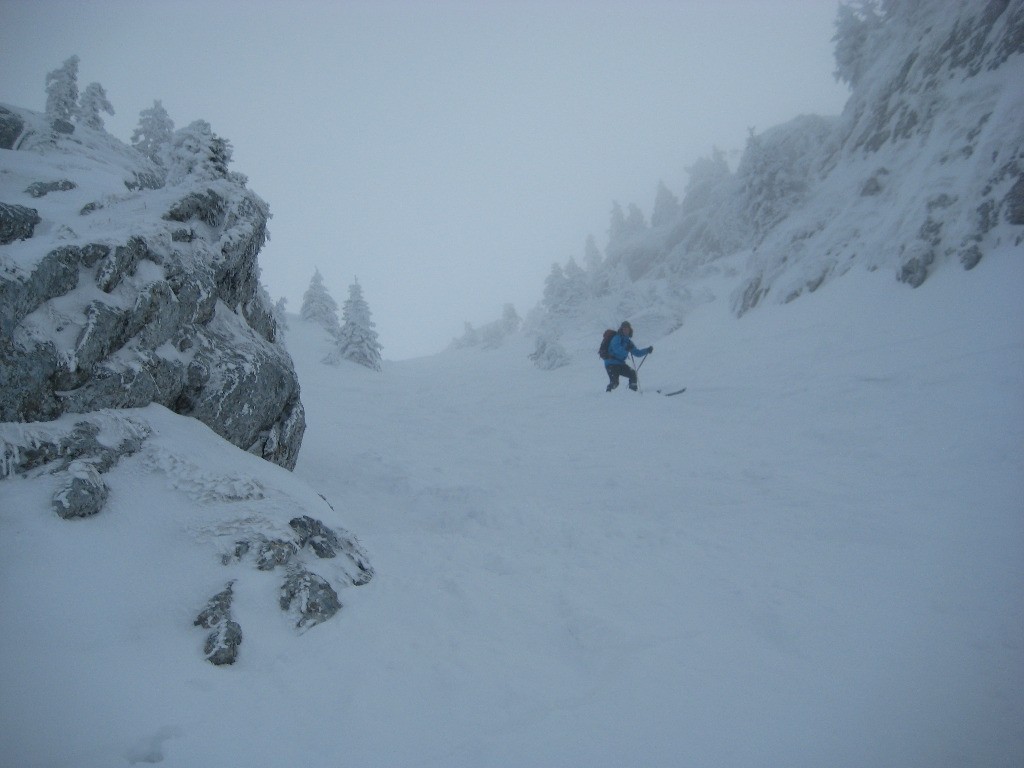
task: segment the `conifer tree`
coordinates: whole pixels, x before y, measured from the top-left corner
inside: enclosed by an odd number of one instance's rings
[[[343,303],[341,328],[337,335],[337,350],[329,357],[328,362],[337,362],[343,359],[354,362],[377,371],[381,371],[381,348],[368,305],[364,298],[357,279],[349,288],[349,298]]]
[[[672,223],[678,217],[680,210],[680,204],[678,199],[667,187],[663,181],[659,181],[653,211],[651,217],[651,223],[652,227],[657,227]]]
[[[304,295],[300,315],[303,320],[319,323],[326,329],[334,333],[339,332],[338,305],[326,288],[321,274],[317,268]]]
[[[144,155],[161,165],[165,162],[165,154],[170,148],[174,132],[174,123],[163,106],[160,100],[155,100],[152,107],[141,111],[139,117],[139,122],[132,135],[131,140],[132,145]]]
[[[99,83],[93,82],[87,86],[81,97],[78,113],[79,121],[90,128],[97,130],[104,130],[104,122],[101,111],[114,116],[114,109],[108,99],[104,88]]]
[[[176,183],[191,175],[210,180],[228,177],[228,167],[232,158],[232,150],[230,142],[214,133],[210,124],[204,120],[196,120],[184,128],[174,133],[171,146],[169,170],[171,183]]]
[[[287,297],[280,297],[274,305],[273,304],[272,312],[278,327],[281,330],[287,330],[289,326],[287,318]]]
[[[76,54],[66,60],[61,67],[50,72],[46,76],[46,89],[47,97],[45,113],[50,120],[68,122],[77,114],[79,93],[77,78],[80,59]]]

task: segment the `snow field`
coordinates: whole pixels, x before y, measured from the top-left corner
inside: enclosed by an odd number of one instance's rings
[[[1015,252],[988,256],[972,273],[943,268],[916,291],[895,283],[890,273],[855,271],[788,306],[764,306],[736,321],[727,314],[727,282],[702,286],[719,299],[703,305],[669,338],[635,337],[657,348],[641,370],[642,394],[604,392],[605,378],[594,350],[581,350],[574,365],[547,373],[531,367],[525,339],[492,351],[464,350],[384,365],[382,374],[350,364],[322,365],[331,340],[297,318],[286,336],[302,382],[308,429],[295,475],[231,448],[198,423],[146,409],[158,431],[146,456],[126,460],[109,474],[111,501],[99,517],[69,523],[49,511],[47,479],[0,483],[0,607],[5,618],[0,669],[3,750],[12,765],[89,768],[157,762],[172,766],[713,766],[1019,765],[1024,754],[1024,519],[1024,307],[1024,268]],[[218,562],[217,553],[239,514],[268,529],[289,518],[289,500],[318,494],[335,506],[323,519],[357,535],[377,573],[369,585],[341,590],[342,613],[301,635],[275,604],[280,575]],[[203,631],[190,625],[203,601],[237,577],[234,613],[245,634],[238,663],[217,669],[202,660]],[[688,392],[666,399],[653,391],[684,384]]]

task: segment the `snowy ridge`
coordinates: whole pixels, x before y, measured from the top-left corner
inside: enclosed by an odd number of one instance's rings
[[[694,284],[711,269],[733,277],[728,292],[734,313],[741,315],[763,303],[788,303],[855,269],[880,270],[916,288],[939,268],[973,269],[993,249],[1021,245],[1024,227],[1024,78],[1024,2],[996,0],[988,3],[884,2],[841,7],[837,47],[838,74],[852,86],[850,99],[840,117],[803,116],[751,136],[735,172],[717,152],[689,167],[690,181],[681,202],[660,184],[650,226],[637,206],[615,206],[603,256],[590,240],[582,264],[555,265],[545,287],[544,300],[526,328],[542,344],[557,338],[570,354],[581,352],[581,331],[630,317],[656,338],[677,328],[708,295],[695,291]]]

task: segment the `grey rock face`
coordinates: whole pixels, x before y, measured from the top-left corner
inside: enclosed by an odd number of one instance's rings
[[[307,516],[291,519],[290,526],[297,534],[299,548],[309,546],[318,558],[331,559],[341,556],[348,558],[353,566],[349,571],[352,583],[357,586],[369,582],[373,575],[373,571],[357,542],[351,537],[325,526],[320,520]]]
[[[329,560],[335,571],[340,567],[344,585],[360,586],[372,580],[374,572],[358,542],[347,533],[329,527],[319,520],[307,515],[291,519],[289,525],[295,533],[295,538],[272,538],[259,534],[237,541],[232,551],[221,558],[225,566],[238,562],[249,561],[260,571],[273,571],[280,567],[284,568],[287,575],[280,589],[279,604],[281,609],[296,614],[296,626],[303,631],[328,620],[342,608],[337,592],[329,581],[311,570],[317,561]],[[311,560],[307,552],[312,552],[317,560]]]
[[[47,421],[68,412],[84,413],[106,408],[141,407],[153,402],[202,421],[234,445],[290,469],[295,465],[306,423],[298,382],[290,356],[277,342],[276,322],[259,283],[258,253],[266,240],[269,210],[234,174],[198,182],[190,177],[178,187],[165,188],[153,168],[138,166],[138,156],[126,146],[126,163],[137,164],[124,183],[134,191],[123,202],[132,205],[128,221],[137,221],[140,208],[153,211],[148,220],[129,226],[86,223],[53,221],[69,232],[78,227],[114,226],[115,237],[73,238],[66,245],[40,241],[40,251],[19,250],[16,261],[0,259],[0,421]],[[0,241],[7,243],[32,236],[41,217],[37,209],[0,203]],[[39,210],[43,210],[56,191],[72,189],[94,177],[71,178],[53,182],[34,182],[16,187],[17,195],[42,197]],[[106,221],[116,222],[121,201],[117,194],[97,192]]]
[[[333,617],[342,607],[337,594],[328,582],[310,571],[298,569],[290,573],[281,589],[280,606],[283,611],[294,611],[298,617],[295,625],[300,629],[308,629]]]
[[[21,117],[5,108],[0,107],[0,149],[5,149],[9,150],[14,149],[16,142],[23,132],[25,125]]]
[[[60,191],[67,191],[78,187],[75,183],[66,179],[48,182],[35,182],[27,187],[25,192],[34,198],[41,198],[51,192]]]
[[[87,461],[79,460],[71,461],[65,473],[66,477],[62,485],[54,495],[52,505],[59,516],[65,519],[91,516],[100,512],[109,494],[109,489],[95,466]]]
[[[232,618],[231,609],[234,582],[229,582],[225,589],[213,596],[194,621],[194,625],[213,630],[208,634],[204,646],[204,652],[206,659],[215,665],[230,665],[236,661],[243,636],[240,625]]]
[[[139,451],[149,433],[147,429],[128,420],[123,422],[122,437],[113,446],[99,441],[100,428],[95,422],[83,420],[67,432],[54,428],[51,432],[32,435],[21,444],[3,443],[4,453],[0,458],[0,481],[11,474],[50,473],[58,477],[58,484],[51,501],[51,507],[61,518],[68,519],[89,517],[100,513],[109,495],[109,488],[101,475],[108,472],[124,458]]]
[[[19,240],[29,239],[33,236],[35,227],[41,220],[36,209],[18,205],[14,205],[0,202],[0,246]]]

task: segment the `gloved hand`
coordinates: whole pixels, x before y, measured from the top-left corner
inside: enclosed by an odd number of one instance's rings
[[[652,353],[654,348],[653,346],[649,346],[646,351],[646,354],[648,354]]]

